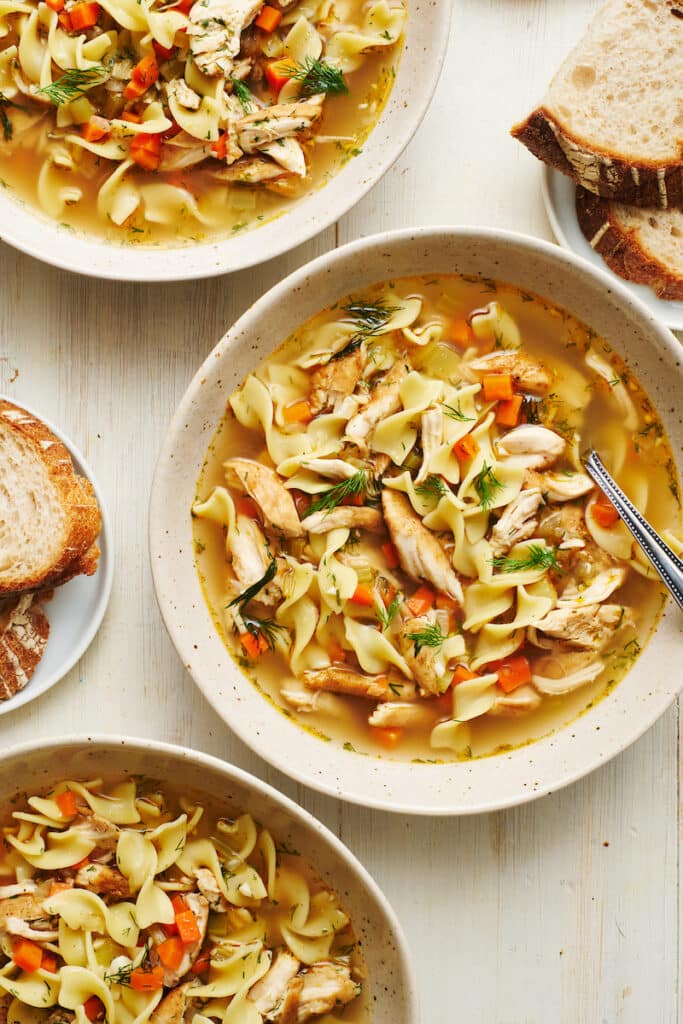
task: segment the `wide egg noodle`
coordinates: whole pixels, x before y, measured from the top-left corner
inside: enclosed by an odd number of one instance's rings
[[[98,195],[97,204],[99,214],[120,226],[134,213],[141,201],[140,192],[136,185],[126,177],[127,172],[135,165],[131,159],[126,159],[118,167],[106,180],[100,188]]]
[[[324,552],[320,558],[317,581],[322,601],[331,611],[342,612],[345,603],[353,596],[358,584],[358,578],[356,572],[349,566],[344,564],[336,557],[336,553],[345,546],[348,541],[350,533],[349,529],[334,529],[323,536]]]
[[[49,155],[43,162],[38,176],[37,189],[37,195],[40,206],[47,214],[56,219],[61,217],[65,208],[78,202],[82,199],[83,194],[82,190],[68,173],[55,166],[52,159]]]
[[[70,790],[78,794],[94,813],[115,825],[125,825],[139,823],[140,817],[136,805],[136,784],[132,780],[123,782],[115,786],[105,795],[91,790],[101,787],[101,779],[85,784],[69,779],[55,788],[54,795]],[[49,817],[60,819],[61,813],[52,794],[49,798],[31,797],[28,801],[30,806]]]
[[[372,675],[381,674],[393,665],[409,679],[413,678],[412,673],[406,661],[385,635],[372,626],[365,625],[347,616],[345,616],[345,632],[346,638],[364,671]]]
[[[44,902],[45,909],[50,913],[58,915],[72,931],[90,931],[109,936],[118,944],[125,947],[134,946],[137,941],[140,927],[146,927],[139,922],[136,905],[127,901],[120,901],[109,906],[96,894],[80,888],[74,888],[49,896]]]
[[[39,970],[33,973],[26,973],[22,972],[16,977],[9,977],[4,973],[0,973],[0,990],[4,990],[26,1005],[36,1008],[44,1008],[56,1005],[60,994],[60,985],[61,977],[44,970]],[[9,968],[15,968],[14,964],[10,961]]]
[[[338,65],[344,73],[349,73],[361,67],[363,55],[371,51],[394,45],[402,33],[406,17],[406,11],[401,7],[390,6],[385,0],[381,0],[367,9],[363,26],[359,31],[337,31],[329,40],[326,50],[326,57],[330,62]]]
[[[414,424],[419,420],[419,414],[439,400],[443,390],[440,382],[426,379],[419,373],[411,371],[400,384],[399,392],[403,406],[403,410],[388,417],[378,424],[374,431],[370,445],[371,449],[389,455],[395,464],[402,465],[417,441],[418,432]]]
[[[311,446],[306,434],[288,435],[282,433],[273,426],[274,414],[272,399],[265,385],[255,375],[249,375],[240,389],[231,396],[229,401],[238,422],[249,429],[256,430],[260,429],[265,437],[269,454],[274,464],[278,465],[287,459],[311,452]]]

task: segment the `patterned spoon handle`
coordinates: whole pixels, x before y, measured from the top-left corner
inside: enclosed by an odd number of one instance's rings
[[[620,516],[665,584],[678,606],[683,610],[683,563],[674,553],[649,523],[634,506],[626,496],[606,469],[595,451],[591,451],[585,463],[587,472],[608,497],[617,510]]]

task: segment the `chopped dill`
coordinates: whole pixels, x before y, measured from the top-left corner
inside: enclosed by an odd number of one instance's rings
[[[419,484],[415,488],[416,493],[426,498],[434,498],[439,499],[445,495],[448,489],[443,479],[438,474],[430,474]]]
[[[387,306],[380,302],[373,302],[352,302],[343,307],[344,311],[350,314],[356,322],[359,336],[372,336],[386,326],[394,313],[398,311],[398,307]]]
[[[414,643],[414,655],[417,656],[423,647],[439,648],[448,637],[442,631],[439,623],[427,624],[423,629],[413,632],[405,634],[406,638]]]
[[[344,358],[359,348],[362,343],[362,337],[356,335],[352,340],[339,351],[331,356],[329,361],[331,362],[339,360]]]
[[[302,519],[316,512],[323,511],[329,512],[338,506],[345,500],[349,498],[362,498],[367,494],[369,485],[368,477],[365,470],[360,470],[352,476],[340,482],[314,499],[309,507],[303,514]]]
[[[102,65],[95,65],[86,69],[72,68],[68,69],[62,76],[55,81],[37,90],[38,95],[44,95],[56,106],[66,105],[81,96],[91,88],[102,84],[109,76],[107,69]]]
[[[481,470],[474,479],[473,483],[476,491],[480,499],[482,509],[486,510],[490,509],[497,494],[504,486],[494,475],[493,468],[484,462]]]
[[[388,606],[379,605],[376,610],[377,617],[382,626],[383,631],[387,630],[397,614],[401,604],[401,597],[396,594]]]
[[[340,69],[326,62],[308,57],[298,67],[292,78],[301,83],[301,92],[303,96],[311,96],[320,94],[333,95],[348,94],[348,87]]]
[[[460,403],[459,401],[456,408],[446,403],[442,402],[440,404],[444,410],[444,415],[459,422],[470,422],[474,421],[474,417],[469,417],[464,415],[460,407]]]
[[[232,78],[232,81],[234,94],[247,114],[252,111],[253,104],[253,96],[250,90],[241,80]]]
[[[554,549],[537,544],[533,544],[528,547],[525,557],[513,558],[507,556],[491,558],[491,563],[494,567],[508,573],[523,571],[530,569],[541,569],[546,570],[553,569],[561,571]]]
[[[255,617],[242,615],[241,618],[247,632],[257,640],[264,639],[268,647],[272,651],[275,647],[275,643],[278,637],[279,632],[284,630],[284,626],[275,622],[273,619],[262,619]]]
[[[277,570],[277,566],[276,559],[271,556],[270,562],[263,576],[256,582],[247,588],[228,603],[227,608],[231,607],[238,606],[240,610],[256,597],[257,594],[273,580]]]

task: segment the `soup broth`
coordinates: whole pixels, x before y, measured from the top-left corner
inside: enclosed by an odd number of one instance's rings
[[[672,454],[655,409],[627,367],[595,332],[559,308],[503,283],[452,275],[393,280],[346,298],[297,330],[234,393],[207,455],[193,511],[197,566],[217,628],[242,669],[271,701],[302,726],[357,752],[416,761],[441,761],[485,756],[529,742],[569,723],[612,689],[628,670],[651,634],[666,594],[616,514],[583,472],[581,453],[594,446],[627,494],[660,532],[680,529],[680,497]]]
[[[194,792],[176,791],[151,778],[63,781],[50,792],[16,804],[4,826],[0,865],[0,1000],[11,1023],[87,1020],[120,1024],[192,1020],[239,1024],[263,1014],[271,1018],[279,1001],[303,1021],[343,1021],[366,1024],[370,1018],[365,966],[357,938],[336,894],[325,885],[305,856],[244,813]]]
[[[253,5],[252,18],[242,29],[239,52],[216,68],[191,50],[201,29],[194,14],[206,10],[203,0],[168,7],[155,0],[131,7],[124,1],[99,8],[97,23],[80,33],[45,2],[15,3],[0,15],[0,183],[68,228],[100,235],[112,244],[188,245],[246,231],[278,217],[291,204],[325,184],[350,159],[359,154],[388,97],[395,78],[405,11],[399,0],[363,5],[357,0],[343,0],[332,7],[298,0],[293,4]],[[258,25],[263,10],[275,12],[276,28],[268,33]],[[214,0],[213,6],[230,8],[237,0]],[[139,31],[130,29],[131,20],[140,22]]]

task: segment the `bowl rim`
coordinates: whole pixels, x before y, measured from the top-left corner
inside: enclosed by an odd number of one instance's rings
[[[158,283],[206,279],[259,266],[286,253],[311,240],[342,218],[366,196],[399,158],[423,122],[439,82],[449,42],[453,0],[431,0],[423,5],[434,21],[429,42],[429,61],[419,64],[422,48],[416,44],[412,70],[408,66],[410,36],[407,28],[398,58],[398,72],[386,103],[363,144],[363,152],[345,163],[326,184],[314,189],[276,217],[242,234],[174,248],[112,245],[97,236],[67,229],[9,189],[7,196],[0,189],[0,240],[25,254],[57,268],[97,279],[145,283]],[[395,103],[401,79],[406,82],[406,97],[414,96],[407,77],[418,69],[419,91],[415,103]],[[378,130],[390,118],[394,128],[380,144]],[[8,227],[3,212],[9,210],[17,227]],[[249,238],[247,258],[240,257],[241,243]],[[367,152],[376,137],[371,160]]]
[[[162,595],[165,560],[159,552],[165,530],[163,523],[162,479],[166,464],[173,461],[175,445],[183,431],[199,387],[211,377],[233,341],[257,327],[263,311],[272,308],[321,271],[333,272],[336,263],[363,252],[436,238],[448,237],[520,245],[530,252],[573,267],[612,293],[613,297],[647,323],[651,334],[679,367],[679,376],[683,376],[682,348],[668,327],[635,295],[609,273],[555,243],[512,230],[464,225],[426,225],[377,233],[353,241],[318,256],[270,288],[232,324],[194,374],[170,422],[158,456],[150,492],[148,533],[151,569],[156,597],[163,620],[182,665],[223,722],[255,753],[271,765],[307,787],[356,805],[395,813],[439,817],[487,813],[527,803],[568,786],[594,771],[637,741],[673,703],[683,687],[683,674],[663,700],[649,702],[647,714],[603,749],[585,758],[579,766],[508,797],[474,801],[468,806],[443,800],[443,807],[425,806],[413,799],[369,795],[363,792],[346,792],[317,775],[299,769],[275,748],[267,747],[248,729],[228,723],[224,703],[187,663],[188,639],[177,630],[178,615]],[[531,750],[568,731],[579,718],[532,742]],[[454,767],[450,764],[410,764],[412,769],[437,772]],[[246,685],[254,689],[254,685],[234,666]],[[480,765],[491,758],[483,757],[466,764]],[[670,613],[672,602],[668,602],[663,616]],[[207,453],[202,451],[200,471]],[[382,765],[398,763],[387,760]],[[631,674],[627,672],[619,685]],[[530,748],[522,746],[512,752]]]
[[[178,761],[189,760],[202,767],[216,771],[267,798],[279,806],[300,825],[312,831],[330,847],[335,857],[341,860],[359,882],[359,887],[371,893],[385,918],[394,940],[397,957],[405,983],[406,1005],[406,1019],[416,1024],[420,1021],[417,974],[409,944],[397,914],[388,898],[358,856],[326,825],[305,808],[264,780],[228,761],[188,746],[143,737],[92,732],[80,734],[70,733],[63,737],[44,737],[12,745],[3,752],[3,761],[15,757],[29,757],[33,754],[53,748],[59,752],[71,747],[98,746],[113,748],[132,749],[168,756]]]
[[[39,698],[64,679],[90,647],[102,624],[111,598],[114,575],[115,552],[111,519],[101,486],[90,465],[78,447],[64,431],[32,406],[26,404],[23,400],[0,392],[0,399],[5,400],[24,410],[41,422],[62,442],[69,452],[78,473],[86,477],[92,486],[101,513],[101,529],[97,539],[100,555],[97,569],[92,578],[100,577],[99,586],[100,593],[86,628],[68,656],[57,669],[34,689],[35,673],[24,688],[5,701],[0,702],[0,716],[14,712]],[[50,607],[48,603],[46,615],[50,622]],[[39,662],[35,672],[41,667]]]

